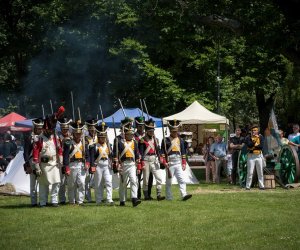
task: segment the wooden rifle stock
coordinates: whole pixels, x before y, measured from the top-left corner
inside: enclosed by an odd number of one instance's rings
[[[169,163],[168,152],[167,154],[166,140],[165,136],[164,131],[163,119],[161,118],[162,125],[163,141],[165,156],[166,162]],[[166,166],[166,170],[167,172],[168,178],[172,178],[171,172],[170,171],[169,166]]]

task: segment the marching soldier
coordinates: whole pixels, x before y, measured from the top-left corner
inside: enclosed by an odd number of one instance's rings
[[[167,173],[166,178],[166,200],[172,200],[173,198],[171,189],[172,181],[173,176],[175,176],[178,182],[181,195],[183,201],[190,199],[192,196],[191,194],[187,194],[186,189],[186,184],[183,177],[183,171],[185,171],[186,165],[186,157],[185,153],[186,153],[184,145],[184,141],[178,136],[178,133],[180,125],[180,121],[176,120],[168,121],[168,125],[170,132],[170,136],[164,139],[161,146],[162,152],[161,162],[166,168]]]
[[[107,132],[108,127],[107,127],[104,122],[100,126],[96,126],[96,130],[98,139],[98,143],[96,143],[95,147],[90,147],[90,160],[91,166],[96,166],[96,171],[94,175],[94,185],[96,200],[96,204],[99,205],[102,203],[104,182],[106,187],[107,197],[107,204],[114,205],[112,198],[112,168],[111,170],[112,152],[111,147],[108,141]]]
[[[65,146],[65,144],[70,145],[71,141],[71,139],[69,129],[69,125],[71,121],[72,120],[65,117],[62,118],[58,120],[58,121],[60,125],[61,132],[59,135],[60,144],[62,145],[62,150]],[[65,169],[63,166],[61,169],[60,175],[61,173],[61,182],[59,192],[59,200],[62,205],[66,204],[66,189],[67,181]]]
[[[97,138],[95,126],[97,125],[97,120],[93,118],[89,120],[86,120],[85,124],[86,124],[88,132],[88,134],[89,135],[85,136],[85,143],[88,144],[88,150],[90,150],[90,148],[94,147],[97,142]],[[97,169],[93,167],[89,169],[89,173],[86,175],[85,186],[85,197],[88,202],[92,202],[91,192],[91,188],[93,181],[93,175],[96,170]]]
[[[136,132],[134,134],[134,138],[138,144],[141,139],[145,136],[145,131],[144,133],[145,127],[145,117],[143,116],[138,116],[140,117],[135,117],[135,122]],[[141,185],[142,175],[142,171],[138,171],[137,175],[138,179],[138,199],[141,199]],[[148,193],[147,196],[148,198]],[[144,176],[143,178],[145,178]]]
[[[130,182],[132,203],[134,207],[140,204],[141,202],[137,197],[137,191],[138,187],[136,174],[137,170],[141,170],[140,157],[138,150],[138,146],[137,142],[133,138],[134,134],[134,130],[132,129],[131,122],[126,123],[122,121],[122,124],[127,124],[123,127],[124,129],[124,136],[125,136],[124,140],[117,140],[117,144],[115,139],[113,152],[114,160],[114,165],[119,165],[120,181],[119,192],[120,202],[120,206],[125,206],[125,191],[127,188],[127,179],[129,178]],[[137,168],[136,163],[138,166]]]
[[[162,180],[159,161],[160,156],[159,152],[160,152],[158,141],[154,134],[155,127],[155,123],[151,118],[149,120],[145,122],[145,126],[146,134],[139,142],[139,149],[141,156],[141,163],[143,170],[142,169],[143,175],[143,191],[145,200],[150,200],[148,189],[148,182],[150,173],[152,173],[156,179],[157,199],[158,201],[166,199],[161,194],[161,188]]]
[[[24,155],[23,153],[25,163],[24,164],[24,169],[26,174],[30,174],[30,188],[31,206],[35,207],[36,205],[37,207],[37,187],[38,183],[36,174],[35,170],[32,169],[32,155],[33,147],[34,143],[38,141],[39,140],[39,136],[42,132],[44,123],[42,118],[32,119],[33,127],[33,131],[30,136],[25,139],[24,146]]]
[[[60,173],[59,164],[62,160],[62,149],[58,137],[55,133],[55,131],[57,120],[62,114],[64,112],[64,108],[60,107],[57,113],[46,117],[44,121],[43,130],[43,134],[39,135],[39,140],[34,143],[33,150],[33,168],[39,178],[39,193],[40,207],[45,207],[48,200],[48,193],[50,193],[52,206],[57,208],[58,204],[58,195],[60,183]]]
[[[246,144],[248,150],[247,165],[247,173],[246,190],[250,190],[254,169],[256,168],[257,173],[258,177],[259,189],[264,190],[263,169],[263,163],[264,159],[263,158],[262,151],[264,143],[264,137],[260,134],[259,133],[259,129],[257,125],[253,125],[251,128],[251,135],[248,135],[245,140],[245,144]]]
[[[78,205],[83,205],[85,194],[85,182],[88,169],[90,165],[88,149],[86,145],[83,140],[83,127],[85,126],[78,121],[70,124],[72,129],[73,139],[68,144],[66,143],[64,144],[63,153],[63,165],[65,169],[65,174],[69,177],[67,178],[68,188],[68,198],[70,204],[75,204],[77,198]]]

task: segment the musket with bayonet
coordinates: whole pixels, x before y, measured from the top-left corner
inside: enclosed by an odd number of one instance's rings
[[[86,164],[86,154],[85,145],[86,147],[85,142],[85,124],[82,130],[82,159],[84,168],[87,169]],[[81,116],[80,108],[78,106],[78,112],[79,122],[82,123]]]
[[[160,156],[161,157],[159,153],[159,152],[158,148],[159,149],[157,144],[157,140],[155,134],[153,135],[154,139],[154,143],[156,154],[158,158],[158,160],[160,160]],[[143,103],[145,107],[146,113],[149,121],[149,116],[150,118],[149,114],[145,100],[146,99],[143,99]],[[141,99],[140,100],[142,111],[143,113],[143,107]]]
[[[108,135],[106,135],[106,142],[108,149],[108,155],[111,156],[111,150],[109,140]],[[104,118],[101,105],[99,105],[99,108],[102,121],[102,126],[103,126],[105,125]],[[109,160],[111,164],[111,160],[109,156]]]

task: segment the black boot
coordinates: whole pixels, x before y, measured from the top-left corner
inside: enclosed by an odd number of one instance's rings
[[[123,201],[121,201],[120,204],[120,206],[125,206],[125,202]]]
[[[165,200],[165,196],[158,195],[157,198],[158,202],[159,201]]]
[[[136,198],[132,198],[132,201],[133,207],[139,206],[138,205],[142,202]]]
[[[191,198],[193,196],[190,194],[188,194],[184,196],[182,200],[185,201]]]
[[[145,200],[149,200],[149,198],[148,191],[144,191],[143,189],[144,199]]]

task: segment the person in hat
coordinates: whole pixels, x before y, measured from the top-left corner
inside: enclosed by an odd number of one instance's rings
[[[191,194],[187,194],[186,189],[186,184],[183,177],[183,172],[186,168],[186,151],[184,146],[184,142],[178,135],[179,128],[181,125],[180,121],[175,120],[168,121],[168,125],[170,132],[170,136],[166,138],[162,142],[161,146],[162,152],[162,156],[160,160],[165,167],[167,172],[166,179],[166,200],[172,200],[173,198],[171,189],[172,181],[173,176],[175,176],[178,182],[181,195],[183,201],[189,200],[192,196]]]
[[[111,167],[112,157],[112,150],[110,145],[108,141],[107,132],[108,128],[103,121],[100,126],[96,126],[96,130],[98,139],[98,143],[96,143],[95,147],[90,148],[90,160],[91,166],[96,166],[96,171],[94,175],[94,185],[96,201],[96,204],[99,205],[103,203],[103,189],[105,184],[107,195],[107,204],[114,205],[112,198],[112,171]]]
[[[59,137],[60,143],[62,146],[63,149],[65,146],[65,144],[70,145],[71,141],[70,128],[69,124],[70,124],[72,120],[66,117],[64,117],[57,120],[60,126],[60,134],[58,135]],[[59,200],[62,205],[66,204],[66,192],[67,180],[66,175],[69,174],[69,173],[66,174],[66,169],[62,165],[60,175],[61,173],[61,182],[59,192]]]
[[[162,178],[160,168],[159,160],[160,156],[160,152],[159,143],[154,133],[155,127],[155,122],[151,119],[147,120],[149,121],[145,121],[145,125],[146,135],[138,142],[139,149],[141,156],[141,161],[143,176],[143,192],[145,200],[150,200],[152,196],[149,196],[148,188],[149,188],[148,184],[149,178],[150,173],[152,173],[156,180],[157,200],[160,201],[165,199],[165,197],[161,195],[162,182]]]
[[[69,177],[67,178],[68,190],[68,199],[70,204],[78,203],[78,205],[83,205],[85,194],[85,183],[87,172],[89,168],[90,164],[88,148],[88,145],[84,143],[83,136],[83,129],[84,125],[79,121],[70,123],[72,131],[73,138],[69,144],[65,143],[63,150],[63,166],[65,169],[65,174]]]
[[[138,149],[138,145],[134,138],[134,131],[132,127],[132,123],[128,123],[123,127],[124,133],[124,140],[115,140],[113,154],[115,164],[119,164],[120,181],[119,192],[120,202],[120,206],[125,206],[125,191],[127,188],[127,180],[129,179],[130,182],[132,203],[134,207],[140,204],[141,202],[137,197],[137,191],[138,187],[137,178],[136,174],[137,170],[141,170],[140,157]]]
[[[25,173],[30,175],[30,190],[31,206],[35,207],[38,204],[37,199],[37,188],[38,182],[35,170],[32,169],[32,155],[34,142],[37,142],[43,130],[43,125],[44,123],[42,118],[37,118],[32,120],[33,126],[33,130],[30,136],[26,137],[24,143],[24,151],[23,155],[24,159],[24,169]]]
[[[52,206],[57,207],[58,205],[58,195],[60,183],[60,166],[59,164],[62,159],[62,149],[58,137],[55,133],[55,129],[57,120],[55,116],[49,114],[44,120],[43,129],[43,133],[39,137],[38,141],[34,142],[33,149],[33,169],[38,177],[39,179],[39,198],[41,207],[45,207],[48,200],[48,193],[50,193]]]
[[[134,122],[135,120],[135,126],[136,130],[134,134],[134,138],[139,144],[139,142],[145,135],[145,117],[143,116],[137,116],[139,117],[135,117]],[[138,199],[141,199],[141,185],[142,175],[142,171],[138,171],[137,175],[138,179]]]
[[[258,125],[253,125],[251,128],[251,135],[248,135],[245,140],[245,144],[247,147],[248,152],[247,159],[247,173],[246,190],[250,190],[254,169],[256,168],[257,173],[258,177],[259,189],[264,190],[263,168],[264,161],[262,153],[262,151],[264,143],[264,138],[259,132],[259,130]]]
[[[95,147],[95,146],[98,141],[95,127],[97,124],[97,119],[93,118],[85,121],[85,125],[87,126],[88,133],[89,134],[85,136],[85,142],[88,146],[88,150],[93,147]],[[86,175],[85,186],[85,197],[88,202],[92,202],[91,189],[93,185],[94,174],[96,170],[96,168],[95,167],[91,167],[89,170],[89,174]]]

